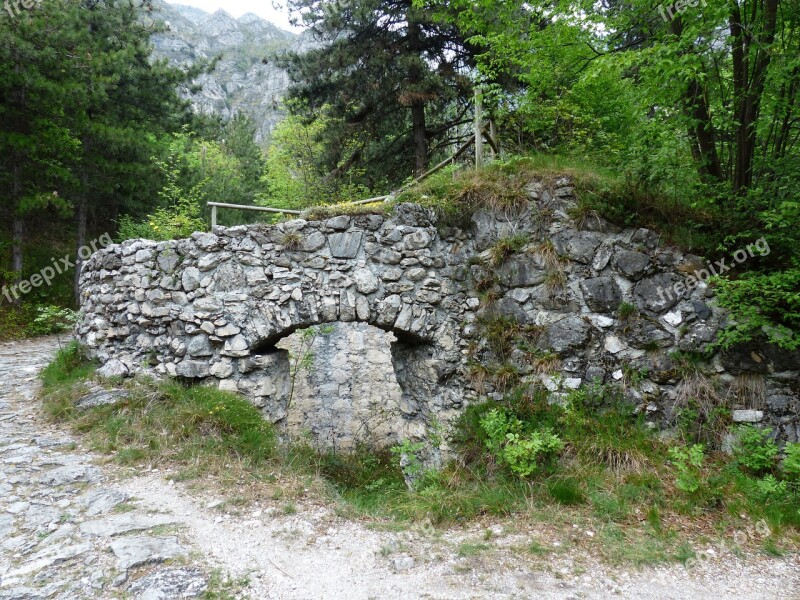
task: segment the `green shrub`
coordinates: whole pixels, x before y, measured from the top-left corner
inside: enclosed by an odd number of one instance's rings
[[[778,501],[783,500],[786,496],[788,492],[788,486],[786,481],[778,481],[773,474],[768,474],[761,479],[755,480],[755,485],[757,492],[758,499],[761,501],[767,501],[771,500]]]
[[[165,161],[155,159],[155,164],[165,178],[165,185],[158,193],[163,204],[139,223],[128,215],[122,216],[119,222],[118,233],[120,240],[144,238],[154,240],[168,240],[189,237],[194,232],[207,230],[205,222],[201,217],[201,209],[207,200],[205,188],[209,181],[209,177],[187,189],[182,187],[177,156],[173,154]]]
[[[778,448],[774,440],[769,438],[772,429],[759,429],[752,426],[745,425],[738,428],[736,434],[736,444],[734,450],[734,454],[739,465],[743,467],[748,471],[757,474],[767,472],[773,468],[778,454]]]
[[[800,443],[787,443],[785,447],[785,452],[786,456],[783,462],[783,470],[787,479],[794,482],[800,483]]]
[[[423,474],[423,464],[419,456],[420,451],[424,448],[424,442],[419,442],[413,443],[406,438],[402,443],[391,448],[391,454],[398,459],[400,467],[405,477],[412,481]]]
[[[60,385],[69,384],[86,378],[97,366],[89,359],[85,348],[76,341],[73,341],[59,351],[51,364],[44,368],[40,376],[46,390]]]
[[[542,462],[552,458],[563,450],[564,442],[548,428],[542,429],[527,433],[521,433],[523,424],[518,418],[509,416],[503,411],[495,409],[486,414],[480,421],[483,428],[487,435],[486,442],[487,447],[494,456],[514,473],[520,476],[525,477],[536,471]]]
[[[702,444],[695,444],[690,447],[673,447],[669,449],[669,454],[671,461],[677,472],[676,479],[676,487],[682,491],[691,495],[696,493],[700,488],[702,481],[702,474],[701,470],[704,462],[704,453]]]
[[[78,316],[76,312],[68,308],[63,308],[58,306],[48,305],[35,307],[36,317],[31,321],[26,329],[26,333],[31,336],[46,335],[61,333],[71,330],[77,321]]]

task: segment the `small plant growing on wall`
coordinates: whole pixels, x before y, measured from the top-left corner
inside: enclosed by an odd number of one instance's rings
[[[312,349],[315,342],[320,335],[330,335],[334,330],[334,326],[329,324],[318,327],[310,327],[299,332],[300,339],[297,353],[290,353],[290,390],[286,407],[287,413],[291,405],[295,388],[295,384],[299,373],[304,370],[309,370],[313,367],[314,357]]]
[[[285,249],[290,250],[295,250],[299,249],[302,241],[302,234],[297,231],[287,231],[282,235],[280,243]]]

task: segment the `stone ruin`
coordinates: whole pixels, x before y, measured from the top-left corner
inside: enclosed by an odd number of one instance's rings
[[[568,179],[549,187],[535,181],[528,186],[529,200],[514,211],[477,211],[463,228],[438,224],[432,211],[413,204],[398,204],[390,214],[369,214],[225,228],[175,241],[132,240],[100,250],[85,264],[81,278],[82,310],[76,336],[102,364],[102,375],[130,376],[141,372],[171,377],[243,394],[288,435],[303,435],[322,448],[349,449],[360,443],[386,447],[405,439],[428,442],[429,459],[448,451],[448,430],[466,405],[484,397],[499,398],[504,391],[475,378],[475,365],[496,368],[481,323],[496,317],[537,332],[536,347],[556,358],[544,373],[517,350],[509,358],[526,384],[546,386],[554,402],[576,387],[595,381],[620,384],[631,403],[655,426],[672,424],[676,407],[691,390],[676,365],[677,353],[705,351],[727,319],[706,283],[679,285],[702,260],[662,243],[655,231],[619,228],[590,213],[579,228],[568,213],[577,204]],[[767,424],[781,440],[797,441],[800,436],[800,352],[786,353],[765,345],[713,354],[701,369],[737,421]],[[292,379],[297,354],[305,351],[292,333],[332,323],[339,335],[317,335],[313,344],[314,368]],[[525,246],[502,260],[492,261],[498,241],[516,236]]]

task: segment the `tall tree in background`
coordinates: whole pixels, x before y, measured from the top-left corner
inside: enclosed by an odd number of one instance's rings
[[[456,28],[444,22],[424,7],[418,7],[410,0],[358,0],[351,3],[327,3],[316,0],[289,0],[289,7],[300,15],[320,45],[306,53],[285,55],[280,62],[288,68],[292,84],[289,94],[295,110],[311,119],[327,106],[330,127],[324,133],[328,154],[324,159],[332,176],[355,165],[368,167],[374,177],[402,180],[411,172],[418,174],[425,170],[431,154],[449,144],[452,126],[469,121],[467,110],[473,87],[467,73],[472,58]],[[343,156],[339,150],[346,147],[349,153]]]
[[[149,168],[154,137],[176,129],[184,116],[185,105],[176,94],[177,86],[187,80],[188,74],[151,59],[150,36],[159,26],[145,26],[142,17],[148,5],[116,0],[83,0],[78,3],[79,27],[83,24],[83,33],[71,50],[74,71],[81,80],[83,93],[76,95],[69,104],[72,128],[80,134],[82,153],[76,165],[77,181],[74,191],[76,210],[76,253],[86,242],[87,222],[91,212],[115,213],[123,197],[138,192],[141,172]],[[74,282],[77,295],[82,259],[77,252]]]
[[[68,166],[79,150],[79,140],[69,128],[62,106],[63,101],[79,91],[64,54],[52,51],[52,47],[65,46],[74,40],[71,28],[62,26],[74,15],[67,13],[53,15],[45,11],[33,11],[0,20],[0,158],[0,185],[6,198],[0,207],[12,225],[12,251],[11,270],[18,278],[23,266],[23,240],[26,217],[56,208],[60,214],[72,207],[56,192],[73,179]]]

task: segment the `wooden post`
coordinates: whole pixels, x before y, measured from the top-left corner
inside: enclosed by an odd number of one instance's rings
[[[484,165],[483,146],[483,114],[482,99],[483,97],[481,88],[479,86],[475,88],[475,122],[474,126],[475,130],[475,157],[476,169],[478,170],[482,169]]]
[[[496,126],[494,120],[490,118],[489,123],[489,136],[491,141],[491,145],[493,158],[499,158],[499,145]]]
[[[211,210],[211,227],[212,231],[217,225],[217,207],[212,205]]]

